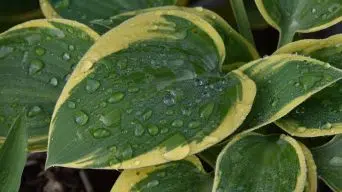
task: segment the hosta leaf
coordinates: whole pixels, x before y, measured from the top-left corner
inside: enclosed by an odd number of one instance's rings
[[[186,4],[186,0],[100,0],[102,1],[94,0],[40,0],[40,5],[42,10],[44,14],[47,18],[57,18],[62,17],[68,19],[75,20],[88,25],[93,20],[101,18],[105,18],[125,12],[148,8],[153,7],[157,7],[169,5],[175,5],[177,2],[179,5]]]
[[[258,90],[253,107],[245,122],[242,124],[242,129],[254,130],[279,119],[288,113],[311,96],[342,78],[342,71],[329,65],[328,63],[302,56],[282,54],[284,55],[276,55],[255,61],[245,65],[240,68],[244,73],[254,80],[257,86]]]
[[[17,26],[1,34],[0,35],[0,142],[4,141],[14,117],[21,111],[24,106],[28,108],[26,125],[28,130],[30,150],[45,150],[48,136],[48,127],[54,106],[68,76],[71,72],[74,65],[77,64],[80,58],[94,42],[98,35],[85,26],[71,21],[57,19],[52,20],[35,20]]]
[[[305,161],[307,166],[307,179],[304,192],[317,192],[317,170],[315,162],[312,154],[310,150],[304,145],[300,143],[299,143],[303,151],[305,157]]]
[[[135,168],[158,164],[174,160],[182,159],[189,155],[194,154],[222,140],[234,131],[242,122],[248,113],[254,98],[256,89],[254,82],[240,72],[235,71],[227,75],[220,75],[219,70],[224,58],[225,51],[222,40],[217,32],[206,21],[195,15],[186,12],[174,10],[145,13],[128,20],[103,36],[88,52],[83,58],[68,82],[57,104],[50,129],[49,148],[47,166],[58,165],[76,167],[109,168]],[[75,109],[70,108],[69,104],[78,101]],[[109,46],[108,42],[116,42]]]
[[[304,153],[299,143],[296,142],[293,138],[283,135],[282,136],[274,135],[266,136],[254,134],[244,134],[242,135],[238,135],[231,141],[226,146],[218,157],[215,175],[213,191],[217,191],[221,192],[230,191],[259,192],[269,191],[276,192],[290,192],[294,191],[303,192],[306,180],[306,166]]]
[[[131,170],[126,170],[122,172],[111,191],[116,192],[158,192],[162,191],[165,192],[185,191],[192,192],[207,192],[211,191],[212,183],[213,179],[204,171],[199,159],[194,156],[191,156],[183,160],[176,161],[161,165]]]
[[[342,133],[342,82],[341,80],[328,87],[322,91],[314,95],[284,117],[276,122],[277,125],[292,135],[304,137],[311,137],[327,135],[333,135]],[[337,68],[342,69],[342,35],[336,35],[327,39],[321,40],[304,40],[292,43],[285,46],[276,52],[276,54],[281,53],[295,53],[308,56],[328,63]]]
[[[25,113],[15,118],[6,141],[0,149],[0,192],[17,192],[19,189],[21,180],[21,176],[25,165],[27,153],[27,132],[25,124]]]
[[[210,10],[204,9],[200,7],[195,8],[191,8],[171,6],[166,6],[155,8],[145,9],[137,11],[133,11],[124,13],[111,17],[107,19],[94,20],[92,23],[93,28],[94,28],[101,32],[105,32],[117,26],[128,19],[143,13],[170,10],[168,11],[177,10],[182,10],[191,13],[195,14],[199,16],[211,24],[217,31],[220,35],[224,42],[226,50],[226,55],[225,60],[223,64],[223,71],[230,71],[236,68],[243,63],[259,58],[258,54],[254,47],[245,39],[238,33],[223,19],[218,15]]]
[[[326,144],[311,150],[313,154],[318,170],[318,174],[319,178],[323,180],[330,188],[337,192],[342,190],[342,149],[341,151],[342,143],[342,135],[336,135],[331,141]]]
[[[293,37],[296,32],[305,33],[317,31],[328,27],[342,21],[342,1],[338,0],[271,0],[255,0],[258,8],[266,21],[280,32],[280,36],[279,46],[284,45],[292,41]]]

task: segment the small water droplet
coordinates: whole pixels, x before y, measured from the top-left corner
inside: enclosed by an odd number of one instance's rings
[[[64,53],[62,57],[64,61],[65,60],[68,61],[69,59],[70,61],[71,57],[69,53]]]
[[[182,127],[183,125],[183,121],[181,120],[174,120],[171,125],[174,127]]]
[[[115,92],[117,93],[113,93],[112,95],[108,100],[109,103],[115,103],[119,102],[124,99],[125,95],[123,92]]]
[[[330,159],[329,164],[333,166],[342,166],[342,157],[334,156],[334,157]]]
[[[136,87],[132,87],[128,89],[128,92],[133,93],[135,93],[139,91],[140,89]]]
[[[151,124],[153,125],[149,125],[147,126],[149,134],[152,136],[154,136],[158,134],[159,132],[159,128],[155,125]]]
[[[76,104],[74,102],[70,101],[68,101],[67,104],[70,109],[75,109],[76,108]]]
[[[192,111],[189,109],[184,108],[181,110],[182,114],[182,115],[189,116],[191,115]]]
[[[208,119],[211,115],[213,112],[215,105],[214,103],[210,103],[203,105],[200,109],[200,117],[203,118]]]
[[[35,59],[30,62],[29,70],[29,74],[32,75],[37,73],[41,71],[44,67],[44,63],[41,61],[37,59]]]
[[[129,159],[131,158],[133,154],[133,150],[130,144],[127,144],[121,151],[121,156],[123,160]]]
[[[108,149],[110,152],[115,154],[116,153],[118,148],[117,147],[116,145],[113,145],[108,148]]]
[[[36,55],[41,56],[43,56],[45,54],[46,50],[45,49],[41,47],[37,47],[35,50]]]
[[[332,124],[328,122],[326,123],[320,127],[322,128],[320,129],[328,129],[332,128]]]
[[[55,77],[54,77],[50,79],[49,83],[53,86],[58,86],[58,79]]]
[[[162,134],[164,134],[168,132],[170,130],[168,128],[164,127],[163,127],[160,132]]]
[[[133,124],[134,128],[134,135],[138,137],[143,135],[145,131],[144,127],[138,122],[135,121],[130,124]]]
[[[99,120],[106,126],[108,127],[111,126],[116,125],[120,125],[121,119],[121,114],[120,110],[116,109],[114,110],[113,110],[103,115],[101,115]]]
[[[88,115],[84,112],[83,111],[79,111],[75,113],[74,119],[76,123],[80,125],[84,125],[87,124],[87,123],[89,119]]]
[[[153,113],[152,110],[147,110],[143,115],[142,117],[144,121],[146,121],[150,119]]]
[[[75,46],[73,45],[69,45],[68,48],[70,51],[74,51],[75,50]]]
[[[188,127],[192,129],[198,128],[201,124],[199,121],[193,121],[189,123]]]
[[[272,107],[275,107],[278,103],[278,99],[274,99],[271,104]]]
[[[110,136],[111,134],[111,132],[107,129],[103,128],[99,128],[97,129],[91,130],[91,132],[92,136],[96,139],[106,138]]]
[[[172,95],[168,94],[164,97],[163,101],[165,105],[170,106],[174,105],[176,103],[175,99]]]
[[[34,106],[29,110],[28,115],[28,117],[32,117],[36,116],[43,111],[42,110],[39,106]]]
[[[88,79],[87,82],[86,86],[86,90],[88,93],[92,93],[96,91],[100,86],[100,82],[96,80],[90,79]]]
[[[159,185],[159,181],[157,180],[153,180],[149,182],[148,181],[147,188],[152,188],[158,185]]]

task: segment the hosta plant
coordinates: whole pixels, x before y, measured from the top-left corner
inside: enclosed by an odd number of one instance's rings
[[[302,39],[292,42],[297,33],[309,33],[327,28],[342,21],[342,2],[338,0],[260,0],[251,1],[229,0],[237,25],[237,30],[230,26],[226,20],[214,12],[200,7],[186,7],[190,2],[182,0],[101,0],[40,0],[40,7],[46,19],[32,20],[18,25],[0,34],[0,191],[18,191],[27,152],[47,151],[46,169],[53,166],[76,168],[120,170],[121,174],[112,188],[113,192],[163,191],[172,192],[192,191],[197,192],[226,192],[230,191],[253,192],[317,191],[318,178],[322,180],[334,191],[342,191],[342,114],[342,35],[338,34],[325,39]],[[269,25],[280,31],[278,49],[271,55],[260,58],[253,39],[251,21],[263,21],[259,13]],[[323,136],[328,142],[320,142]]]

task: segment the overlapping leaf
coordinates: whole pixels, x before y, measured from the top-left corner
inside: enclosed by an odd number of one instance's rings
[[[27,119],[25,123],[28,127],[29,143],[30,150],[45,150],[47,144],[48,128],[55,103],[64,85],[66,80],[79,60],[92,44],[98,35],[87,27],[72,21],[57,19],[52,20],[35,20],[17,26],[1,34],[0,35],[0,141],[3,142],[8,134],[9,128],[13,120],[24,106],[28,108]]]
[[[236,191],[253,192],[262,192],[266,191],[281,192],[294,192],[292,191],[301,192],[304,190],[306,179],[306,173],[307,169],[304,154],[300,144],[290,137],[282,135],[280,137],[276,135],[268,136],[253,134],[237,135],[233,140],[229,142],[218,157],[215,175],[213,191],[220,192]]]
[[[314,95],[306,101],[297,107],[287,115],[275,123],[279,126],[291,134],[296,136],[309,137],[328,135],[333,135],[342,133],[342,81],[339,81]],[[289,44],[276,52],[276,54],[283,53],[295,53],[308,56],[328,63],[337,68],[342,69],[342,35],[338,35],[322,40],[303,40]]]
[[[158,164],[185,158],[219,142],[233,132],[242,122],[250,110],[256,92],[255,83],[239,71],[235,71],[227,75],[220,74],[220,67],[224,61],[225,53],[224,45],[220,36],[210,24],[194,14],[178,10],[160,10],[139,15],[125,22],[102,37],[97,42],[84,57],[69,80],[56,106],[50,129],[49,144],[49,150],[47,166],[57,165],[74,167],[111,168],[135,168]],[[116,42],[111,45],[107,42]]]
[[[279,47],[287,43],[291,42],[296,32],[305,33],[317,31],[323,29],[342,21],[342,2],[339,0],[271,0],[255,0],[258,8],[266,21],[280,32],[280,36]]]
[[[130,170],[126,170],[122,172],[111,191],[116,192],[158,192],[162,191],[165,192],[186,191],[201,192],[207,192],[211,191],[212,184],[213,178],[203,170],[200,160],[194,156],[191,156],[186,159],[165,164],[161,165],[138,169]]]

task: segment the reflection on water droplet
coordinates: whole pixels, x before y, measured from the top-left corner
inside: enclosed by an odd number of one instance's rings
[[[197,128],[202,124],[198,121],[193,121],[189,123],[188,127],[192,129]]]
[[[70,54],[66,53],[64,53],[62,57],[64,61],[65,59],[66,61],[71,59],[71,58]]]
[[[149,125],[147,126],[149,134],[152,136],[154,136],[158,134],[159,132],[159,128],[155,125]]]
[[[69,45],[68,48],[70,51],[74,51],[75,50],[75,46],[73,45]]]
[[[120,110],[116,109],[113,110],[103,115],[101,115],[99,120],[106,126],[108,127],[114,125],[120,125],[121,119],[121,114]]]
[[[50,79],[49,83],[53,86],[57,86],[58,84],[58,79],[55,77],[54,77]]]
[[[163,101],[165,105],[170,106],[174,105],[176,103],[175,99],[172,95],[168,94],[164,97]]]
[[[332,128],[332,124],[331,124],[329,122],[325,123],[325,124],[321,126],[321,129],[328,129]]]
[[[76,104],[74,102],[70,101],[69,100],[67,104],[70,109],[75,109],[76,108]]]
[[[41,47],[37,47],[35,50],[36,55],[41,56],[43,56],[45,54],[46,50],[45,49]]]
[[[88,93],[92,93],[96,91],[100,86],[100,82],[96,80],[90,79],[88,79],[87,82],[86,86],[86,90]]]
[[[86,113],[82,111],[79,111],[75,113],[74,119],[76,123],[80,125],[84,125],[87,124],[89,118],[87,114]]]
[[[164,134],[168,132],[170,130],[168,128],[164,127],[163,127],[160,132],[162,134]]]
[[[275,100],[274,98],[271,104],[272,107],[275,107],[278,103],[278,99],[275,98]]]
[[[144,121],[146,121],[150,119],[153,113],[152,110],[147,110],[143,115],[142,117]]]
[[[34,106],[29,110],[28,115],[28,117],[32,117],[36,116],[43,111],[42,110],[39,106]]]
[[[93,137],[97,139],[106,138],[110,136],[111,134],[111,132],[107,129],[103,128],[99,128],[97,129],[91,130],[91,133]]]
[[[342,166],[342,157],[334,156],[334,157],[330,159],[329,164],[333,166]]]
[[[116,103],[122,101],[125,96],[125,94],[121,92],[115,92],[117,93],[113,93],[112,95],[108,100],[109,103]]]
[[[37,73],[41,71],[44,67],[44,63],[42,61],[35,59],[30,62],[29,70],[29,74],[32,75]]]
[[[183,125],[183,121],[181,120],[175,120],[172,122],[172,126],[175,127],[182,127]]]
[[[149,182],[148,181],[147,188],[152,188],[158,185],[159,185],[159,181],[157,180],[153,180]]]
[[[214,103],[209,103],[207,104],[206,104],[202,106],[201,105],[200,112],[200,117],[203,118],[208,119],[213,112],[215,105]]]

